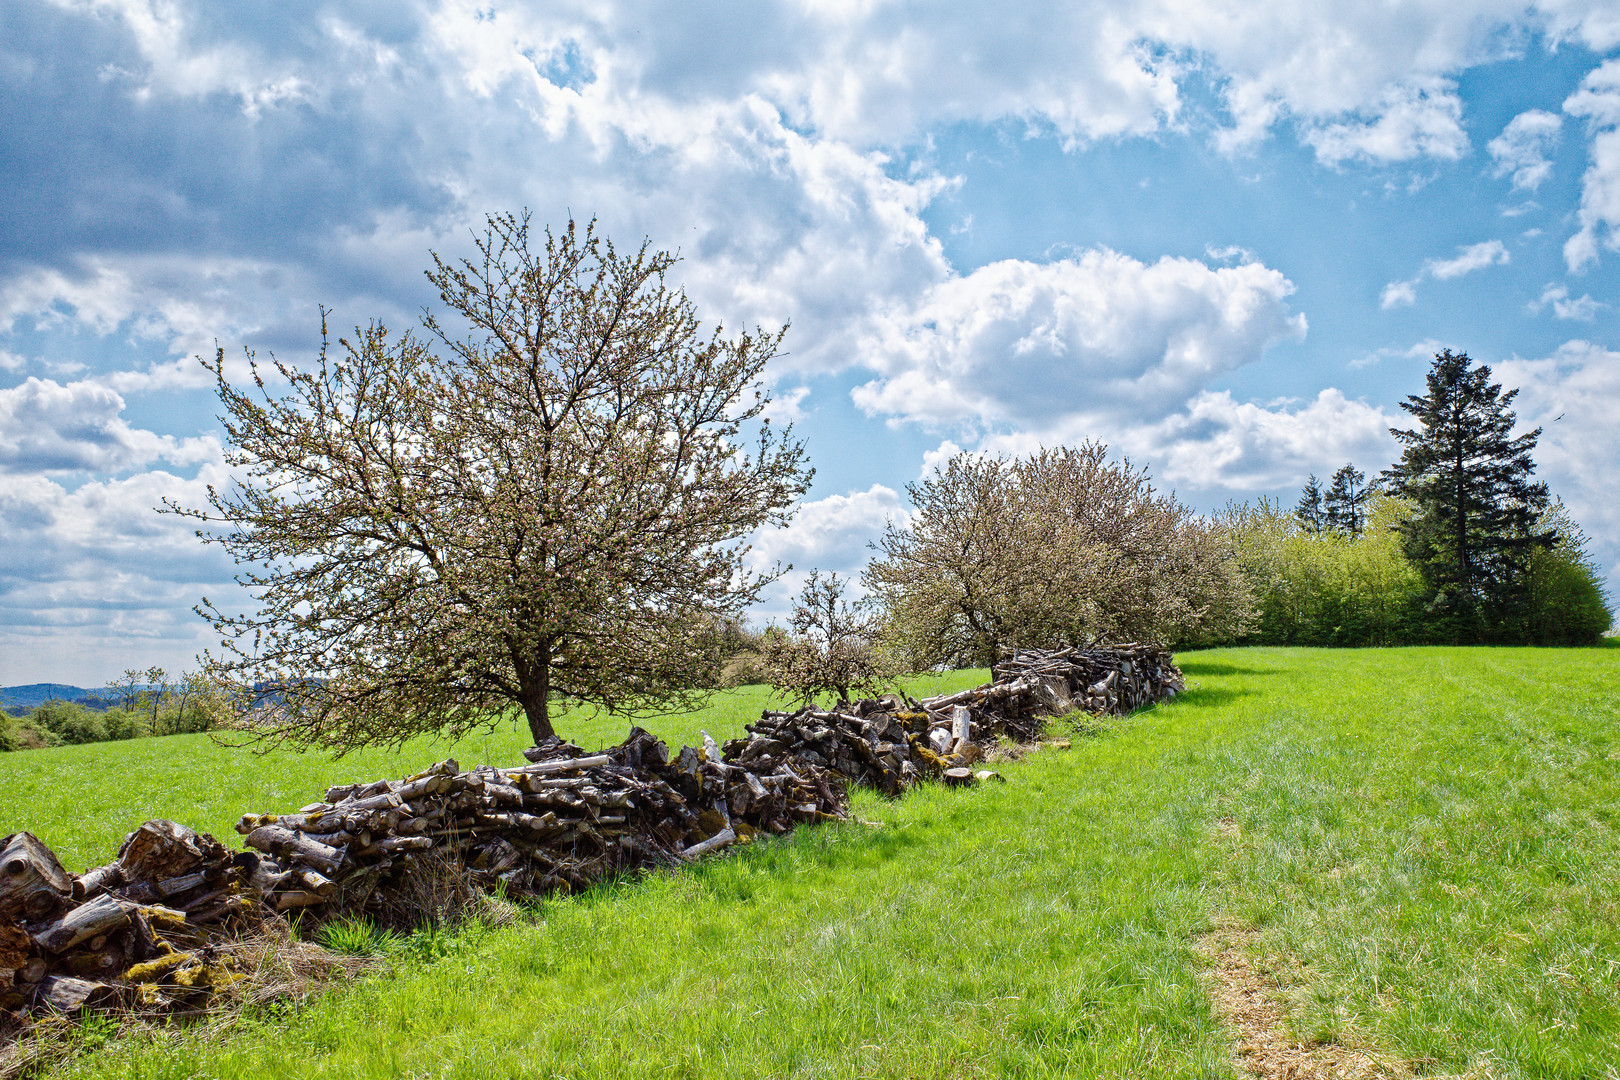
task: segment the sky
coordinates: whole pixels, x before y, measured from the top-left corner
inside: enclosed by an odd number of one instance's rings
[[[216,399],[197,358],[224,347],[240,376],[245,350],[299,364],[316,355],[323,304],[335,326],[413,327],[436,298],[422,274],[434,253],[463,256],[487,213],[528,209],[538,224],[592,218],[622,247],[645,240],[682,256],[673,274],[705,320],[729,328],[792,326],[768,373],[778,417],[794,420],[818,472],[792,526],[753,538],[757,565],[794,564],[754,617],[780,616],[797,577],[811,567],[857,575],[887,521],[905,521],[908,485],[957,450],[1013,453],[1095,438],[1200,511],[1268,496],[1292,503],[1305,479],[1351,463],[1373,475],[1398,456],[1390,434],[1438,349],[1466,351],[1512,388],[1522,430],[1542,426],[1538,471],[1588,534],[1606,575],[1620,568],[1620,439],[1620,9],[1610,1],[1399,0],[1375,5],[1311,0],[1136,0],[1017,4],[859,0],[503,3],[130,0],[7,0],[0,4],[0,683],[101,684],[127,667],[186,669],[210,642],[196,602],[246,603],[230,561],[159,504],[203,505],[208,486],[229,484]]]

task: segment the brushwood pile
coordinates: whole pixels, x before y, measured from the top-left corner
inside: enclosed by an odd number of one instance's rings
[[[67,872],[47,845],[26,831],[0,838],[0,1019],[9,1014],[14,1033],[27,1015],[121,1009],[156,1015],[197,1012],[248,978],[229,946],[291,911],[313,920],[356,915],[403,927],[420,922],[446,890],[484,891],[519,899],[585,888],[607,875],[683,863],[756,836],[846,816],[848,784],[865,784],[892,796],[927,778],[967,786],[996,774],[973,768],[998,741],[1030,742],[1039,736],[1046,717],[1074,710],[1119,714],[1182,691],[1182,677],[1165,651],[1135,645],[1101,649],[1027,650],[1005,657],[986,686],[918,701],[898,695],[762,715],[743,738],[670,752],[664,743],[638,727],[618,746],[592,753],[560,741],[528,750],[521,766],[463,768],[447,760],[409,778],[329,788],[319,800],[289,812],[248,812],[236,826],[245,846],[237,851],[172,821],[147,821],[126,838],[113,861],[80,874]]]

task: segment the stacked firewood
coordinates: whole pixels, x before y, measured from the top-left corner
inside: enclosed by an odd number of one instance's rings
[[[672,759],[664,743],[637,728],[623,744],[593,755],[564,742],[527,751],[528,764],[510,768],[479,767],[465,772],[452,760],[405,779],[329,789],[324,800],[287,815],[247,814],[236,828],[264,858],[254,884],[275,910],[322,907],[361,912],[386,904],[390,894],[426,862],[445,864],[471,883],[519,897],[585,887],[603,875],[693,857],[761,831],[782,832],[799,822],[843,815],[843,780],[824,769],[790,769],[770,762],[744,768],[725,762],[711,738],[703,749],[687,747]]]
[[[523,766],[462,768],[448,760],[408,778],[337,787],[292,814],[245,814],[237,826],[250,850],[232,853],[216,840],[167,821],[149,821],[126,838],[115,861],[79,876],[67,873],[47,846],[27,832],[0,839],[0,1013],[20,1009],[65,1012],[125,1006],[154,1010],[204,1007],[210,995],[242,979],[227,948],[271,910],[420,919],[422,882],[449,882],[519,897],[583,888],[608,874],[691,859],[762,833],[846,815],[846,783],[863,783],[894,795],[926,776],[965,785],[996,775],[970,769],[1000,737],[1027,743],[1039,737],[1047,717],[1076,710],[1121,713],[1181,691],[1182,679],[1167,653],[1140,645],[1111,649],[1028,650],[1005,657],[986,686],[918,701],[896,695],[791,713],[769,712],[723,749],[710,737],[672,756],[664,744],[638,727],[621,745],[593,754],[559,741],[526,751]]]
[[[197,1001],[241,977],[215,952],[214,943],[240,929],[258,903],[248,884],[257,861],[251,853],[230,853],[216,840],[167,821],[151,821],[127,836],[115,861],[77,876],[65,871],[50,848],[27,832],[0,839],[0,1010],[24,1007],[65,1012],[122,1006],[156,1009]]]
[[[1096,714],[1122,714],[1185,691],[1184,679],[1168,651],[1144,645],[1127,644],[1104,648],[1045,650],[1028,649],[1008,653],[993,668],[993,685],[1027,685],[1034,697],[1053,712],[1066,712],[1077,709]]]
[[[1077,711],[1121,714],[1183,690],[1182,676],[1167,652],[1134,644],[1108,648],[1017,651],[995,666],[992,682],[972,689],[916,701],[892,695],[846,703],[827,711],[808,706],[791,713],[766,711],[759,722],[746,727],[751,737],[727,742],[725,759],[742,765],[757,760],[797,760],[828,769],[892,795],[923,778],[944,778],[947,782],[968,784],[987,775],[967,769],[1001,737],[1025,744],[1039,738],[1048,717]]]

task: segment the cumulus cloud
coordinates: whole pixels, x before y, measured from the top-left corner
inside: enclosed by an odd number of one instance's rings
[[[1582,178],[1582,194],[1578,217],[1580,228],[1565,244],[1564,255],[1570,272],[1582,272],[1597,262],[1600,246],[1620,251],[1620,59],[1609,59],[1584,78],[1580,87],[1564,104],[1563,109],[1573,116],[1585,118],[1592,133],[1589,165]]]
[[[1514,117],[1499,135],[1487,144],[1487,150],[1496,162],[1494,176],[1511,176],[1514,190],[1534,191],[1551,175],[1552,165],[1545,153],[1558,141],[1563,119],[1555,113],[1533,109]]]
[[[204,548],[191,534],[192,524],[154,512],[165,495],[190,505],[204,505],[207,484],[227,482],[223,466],[206,466],[191,480],[159,470],[70,488],[39,475],[19,475],[0,471],[0,632],[7,645],[0,653],[0,684],[36,681],[42,671],[57,680],[93,686],[125,667],[158,663],[179,671],[206,645],[206,625],[189,610],[203,594],[228,603],[234,598],[233,565],[215,548]]]
[[[1406,281],[1390,282],[1380,293],[1380,307],[1386,310],[1414,304],[1416,300],[1416,287],[1424,278],[1448,280],[1485,268],[1510,262],[1512,256],[1500,240],[1491,240],[1459,248],[1459,253],[1451,259],[1430,259],[1425,261],[1418,276]]]
[[[911,512],[902,495],[882,484],[875,484],[864,490],[832,495],[803,503],[793,521],[784,528],[761,531],[754,539],[749,561],[756,571],[792,566],[768,591],[754,617],[757,622],[784,621],[796,596],[811,568],[837,573],[851,582],[847,597],[852,600],[863,594],[858,579],[871,554],[868,546],[879,538],[889,523],[905,524]]]
[[[1396,444],[1387,431],[1395,419],[1377,406],[1347,398],[1339,389],[1329,387],[1305,404],[1286,402],[1269,404],[1236,401],[1229,392],[1201,392],[1184,409],[1154,426],[1131,433],[1127,440],[1134,456],[1156,462],[1156,473],[1167,482],[1199,490],[1221,489],[1248,490],[1273,488],[1294,483],[1304,473],[1330,462],[1390,460]]]
[[[1522,430],[1539,426],[1544,430],[1535,453],[1539,478],[1546,480],[1554,494],[1562,497],[1581,526],[1593,537],[1596,556],[1610,568],[1620,563],[1620,503],[1613,498],[1613,477],[1620,468],[1620,445],[1613,437],[1614,417],[1620,410],[1620,352],[1581,340],[1571,340],[1547,357],[1529,360],[1516,358],[1493,365],[1493,374],[1506,386],[1521,390],[1514,404]]]
[[[1570,298],[1567,287],[1549,283],[1538,299],[1529,303],[1526,308],[1533,314],[1538,314],[1550,305],[1556,317],[1565,320],[1592,321],[1600,310],[1606,309],[1608,305],[1595,300],[1587,293],[1578,298]]]
[[[1409,161],[1421,157],[1457,159],[1468,150],[1468,139],[1461,125],[1462,104],[1450,83],[1437,79],[1426,85],[1399,85],[1388,88],[1369,109],[1374,118],[1322,124],[1307,129],[1303,136],[1325,164],[1336,165],[1355,159],[1377,162]]]
[[[1004,424],[1040,430],[1071,416],[1133,413],[1156,418],[1176,409],[1215,376],[1257,360],[1271,343],[1304,336],[1306,319],[1287,310],[1293,285],[1279,272],[1254,262],[1217,269],[1192,259],[1166,257],[1149,264],[1104,248],[1042,265],[1016,259],[995,263],[935,285],[918,302],[886,311],[861,346],[862,361],[881,375],[851,392],[854,402],[870,415],[973,430]]]
[[[213,435],[181,439],[131,427],[121,416],[125,401],[114,390],[82,380],[64,385],[30,376],[20,386],[0,390],[0,469],[41,472],[118,472],[164,459],[179,466],[218,461],[222,453],[220,442]]]

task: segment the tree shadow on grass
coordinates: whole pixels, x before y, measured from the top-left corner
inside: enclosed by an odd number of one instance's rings
[[[1206,660],[1176,656],[1176,665],[1187,675],[1227,676],[1236,675],[1266,675],[1283,673],[1284,668],[1259,668],[1245,667],[1222,661]]]
[[[1252,696],[1255,692],[1247,689],[1220,687],[1200,687],[1189,689],[1178,695],[1171,704],[1176,707],[1206,708],[1223,706],[1245,696]]]

